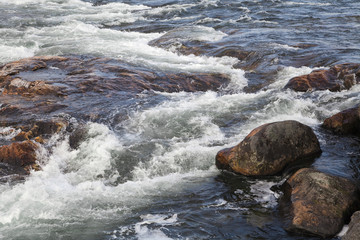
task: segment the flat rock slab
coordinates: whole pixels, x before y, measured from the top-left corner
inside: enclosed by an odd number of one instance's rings
[[[219,151],[216,157],[216,166],[220,169],[226,169],[241,174],[251,176],[258,176],[273,175],[281,172],[285,167],[303,160],[317,157],[321,152],[320,145],[318,140],[311,128],[296,121],[284,121],[280,122],[276,122],[263,125],[255,129],[241,142],[237,146]]]
[[[67,56],[63,57],[53,56],[38,56],[8,63],[0,68],[0,126],[16,125],[20,122],[27,121],[31,122],[35,120],[52,114],[65,113],[75,117],[90,120],[96,119],[100,116],[105,116],[121,106],[132,101],[137,95],[147,91],[170,92],[187,92],[206,91],[210,90],[215,91],[230,82],[230,77],[224,74],[203,72],[203,73],[169,72],[158,71],[132,65],[116,59],[81,56]]]
[[[359,190],[355,184],[349,180],[344,178],[329,175],[313,169],[305,168],[299,170],[284,183],[285,194],[284,197],[290,206],[286,210],[290,220],[285,230],[299,234],[312,235],[319,236],[325,238],[334,236],[341,230],[345,222],[350,218],[351,214],[359,208]]]
[[[341,64],[330,67],[330,69],[326,70],[315,70],[309,74],[296,77],[289,80],[285,87],[291,89],[295,91],[302,92],[318,90],[322,90],[339,91],[351,88],[351,87],[360,82],[360,64],[354,63],[348,63],[346,64]]]

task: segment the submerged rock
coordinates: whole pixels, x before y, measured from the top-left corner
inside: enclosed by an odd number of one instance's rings
[[[144,67],[135,66],[116,59],[79,56],[58,57],[54,56],[39,56],[11,62],[0,68],[0,126],[8,126],[17,127],[25,125],[34,125],[40,119],[49,119],[67,114],[78,119],[95,121],[104,117],[125,104],[132,104],[139,94],[150,91],[167,92],[179,92],[184,91],[189,92],[217,90],[231,81],[230,77],[224,74],[212,73],[165,72],[152,70]],[[34,133],[35,129],[30,128],[17,137],[16,140],[27,140],[36,135],[42,135],[45,133]],[[33,133],[28,133],[29,129]]]
[[[287,202],[286,206],[286,211],[288,215],[289,223],[288,222],[285,230],[299,234],[312,235],[319,236],[324,238],[331,237],[338,233],[342,228],[344,224],[350,217],[353,212],[359,208],[359,191],[356,185],[348,179],[329,175],[310,168],[304,168],[299,170],[284,183],[284,189],[285,193],[283,201]]]
[[[360,136],[360,107],[355,107],[340,112],[324,120],[323,127],[332,131],[338,134],[351,134]]]
[[[284,169],[287,165],[303,160],[316,157],[321,153],[320,145],[318,140],[311,128],[296,121],[284,121],[266,124],[259,127],[250,132],[241,143],[234,147],[222,150],[216,154],[216,166],[220,169],[224,169],[245,175],[254,176],[273,175],[278,173]]]
[[[295,91],[303,92],[317,90],[322,90],[339,91],[350,88],[354,85],[360,83],[360,64],[349,63],[347,64],[341,64],[333,66],[328,70],[315,70],[309,74],[296,77],[290,79],[285,88],[289,88]]]
[[[342,238],[342,240],[359,240],[360,238],[360,211],[357,211],[352,215],[350,225],[349,223],[349,228],[346,233]]]

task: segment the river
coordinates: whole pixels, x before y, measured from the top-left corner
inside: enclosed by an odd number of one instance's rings
[[[319,127],[325,118],[359,103],[360,84],[342,92],[319,91],[300,93],[282,89],[290,78],[339,63],[360,62],[360,2],[353,0],[236,0],[152,0],[146,1],[132,0],[92,1],[70,0],[0,0],[0,65],[27,57],[47,55],[75,55],[113,58],[156,71],[185,72],[191,73],[206,72],[224,73],[231,77],[231,83],[218,91],[169,93],[149,91],[138,94],[136,98],[109,102],[106,106],[106,114],[96,121],[87,121],[87,137],[77,149],[70,149],[68,136],[53,135],[51,149],[43,149],[39,154],[43,170],[31,173],[24,182],[16,184],[6,183],[0,184],[0,238],[24,240],[56,239],[97,240],[128,239],[305,239],[288,233],[282,228],[283,220],[277,203],[282,193],[271,187],[282,182],[284,175],[257,179],[219,172],[215,166],[215,155],[220,150],[237,144],[254,128],[265,123],[289,119],[296,120],[312,127],[319,139],[323,153],[312,165],[319,170],[358,181],[360,177],[359,140],[345,136],[335,136]],[[245,60],[239,68],[232,67],[240,61],[233,57],[215,57],[209,54],[187,55],[177,52],[177,47],[185,41],[202,42],[227,48],[239,48],[256,54],[256,71],[252,71]],[[165,35],[170,36],[167,48],[159,48],[148,43]],[[76,121],[76,112],[67,112]],[[118,113],[125,115],[118,121]]]

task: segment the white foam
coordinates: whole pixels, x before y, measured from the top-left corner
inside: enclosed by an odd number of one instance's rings
[[[20,133],[21,131],[21,129],[17,129],[10,127],[0,127],[0,140],[2,139],[6,140],[10,140]]]
[[[274,192],[270,189],[272,186],[276,184],[275,182],[257,181],[255,184],[251,185],[251,193],[255,195],[255,200],[262,204],[262,206],[266,207],[267,208],[273,208],[277,206],[277,199],[278,199],[280,195],[278,193]]]
[[[37,46],[28,48],[29,47],[21,46],[17,46],[1,45],[0,43],[0,53],[1,51],[0,59],[0,63],[4,63],[16,60],[23,58],[31,57],[35,55],[35,51],[36,53],[39,49]]]
[[[282,4],[287,5],[291,5],[289,6],[296,5],[303,5],[318,6],[329,6],[333,4],[329,3],[322,3],[310,2],[306,1],[296,2],[288,1],[290,2],[285,2]]]
[[[170,13],[186,11],[190,8],[196,6],[196,4],[170,4],[172,5],[161,6],[163,7],[152,8],[148,10],[145,12],[145,16],[150,15],[162,15]],[[182,17],[181,19],[183,19]]]
[[[314,70],[318,69],[320,68],[311,68],[304,66],[299,68],[293,67],[286,67],[282,69],[277,73],[277,77],[275,82],[269,86],[272,88],[278,88],[276,89],[282,88],[286,85],[291,78],[298,76],[305,75],[310,73]]]
[[[278,23],[273,21],[261,20],[255,20],[252,22],[257,23],[261,23],[272,24],[276,25],[280,23]]]
[[[270,45],[270,47],[277,49],[283,49],[291,51],[295,51],[299,50],[299,48],[290,46],[286,44],[272,43],[268,45]]]
[[[337,235],[337,237],[338,237],[342,238],[347,232],[349,228],[349,225],[344,225],[342,229]]]

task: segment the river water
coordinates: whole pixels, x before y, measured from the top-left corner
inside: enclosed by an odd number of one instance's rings
[[[156,70],[176,72],[212,72],[228,74],[232,82],[218,92],[176,93],[144,92],[128,102],[116,101],[109,103],[109,113],[96,122],[87,122],[87,139],[75,150],[70,148],[67,136],[56,135],[52,139],[52,148],[39,151],[43,171],[33,172],[24,182],[16,184],[6,183],[0,185],[0,239],[243,239],[305,239],[287,233],[282,227],[284,222],[277,204],[281,193],[271,187],[283,182],[283,175],[259,179],[221,173],[214,165],[214,157],[220,149],[238,144],[253,128],[265,123],[290,119],[299,121],[312,127],[320,140],[323,154],[311,165],[319,170],[359,181],[359,142],[355,138],[334,136],[319,127],[325,118],[359,103],[360,85],[341,92],[322,91],[305,93],[298,93],[282,89],[290,78],[338,63],[360,62],[360,3],[355,0],[247,0],[229,1],[211,0],[91,1],[69,0],[0,0],[0,65],[13,60],[39,55],[78,55],[108,57]],[[221,57],[186,55],[176,52],[175,47],[183,41],[202,41],[224,47],[235,47],[254,52],[259,56],[257,72],[231,67],[240,60],[232,57]],[[169,49],[158,48],[147,44],[165,34],[173,36]],[[123,121],[113,121],[118,112],[127,113]],[[244,90],[247,86],[254,86],[253,90]]]

